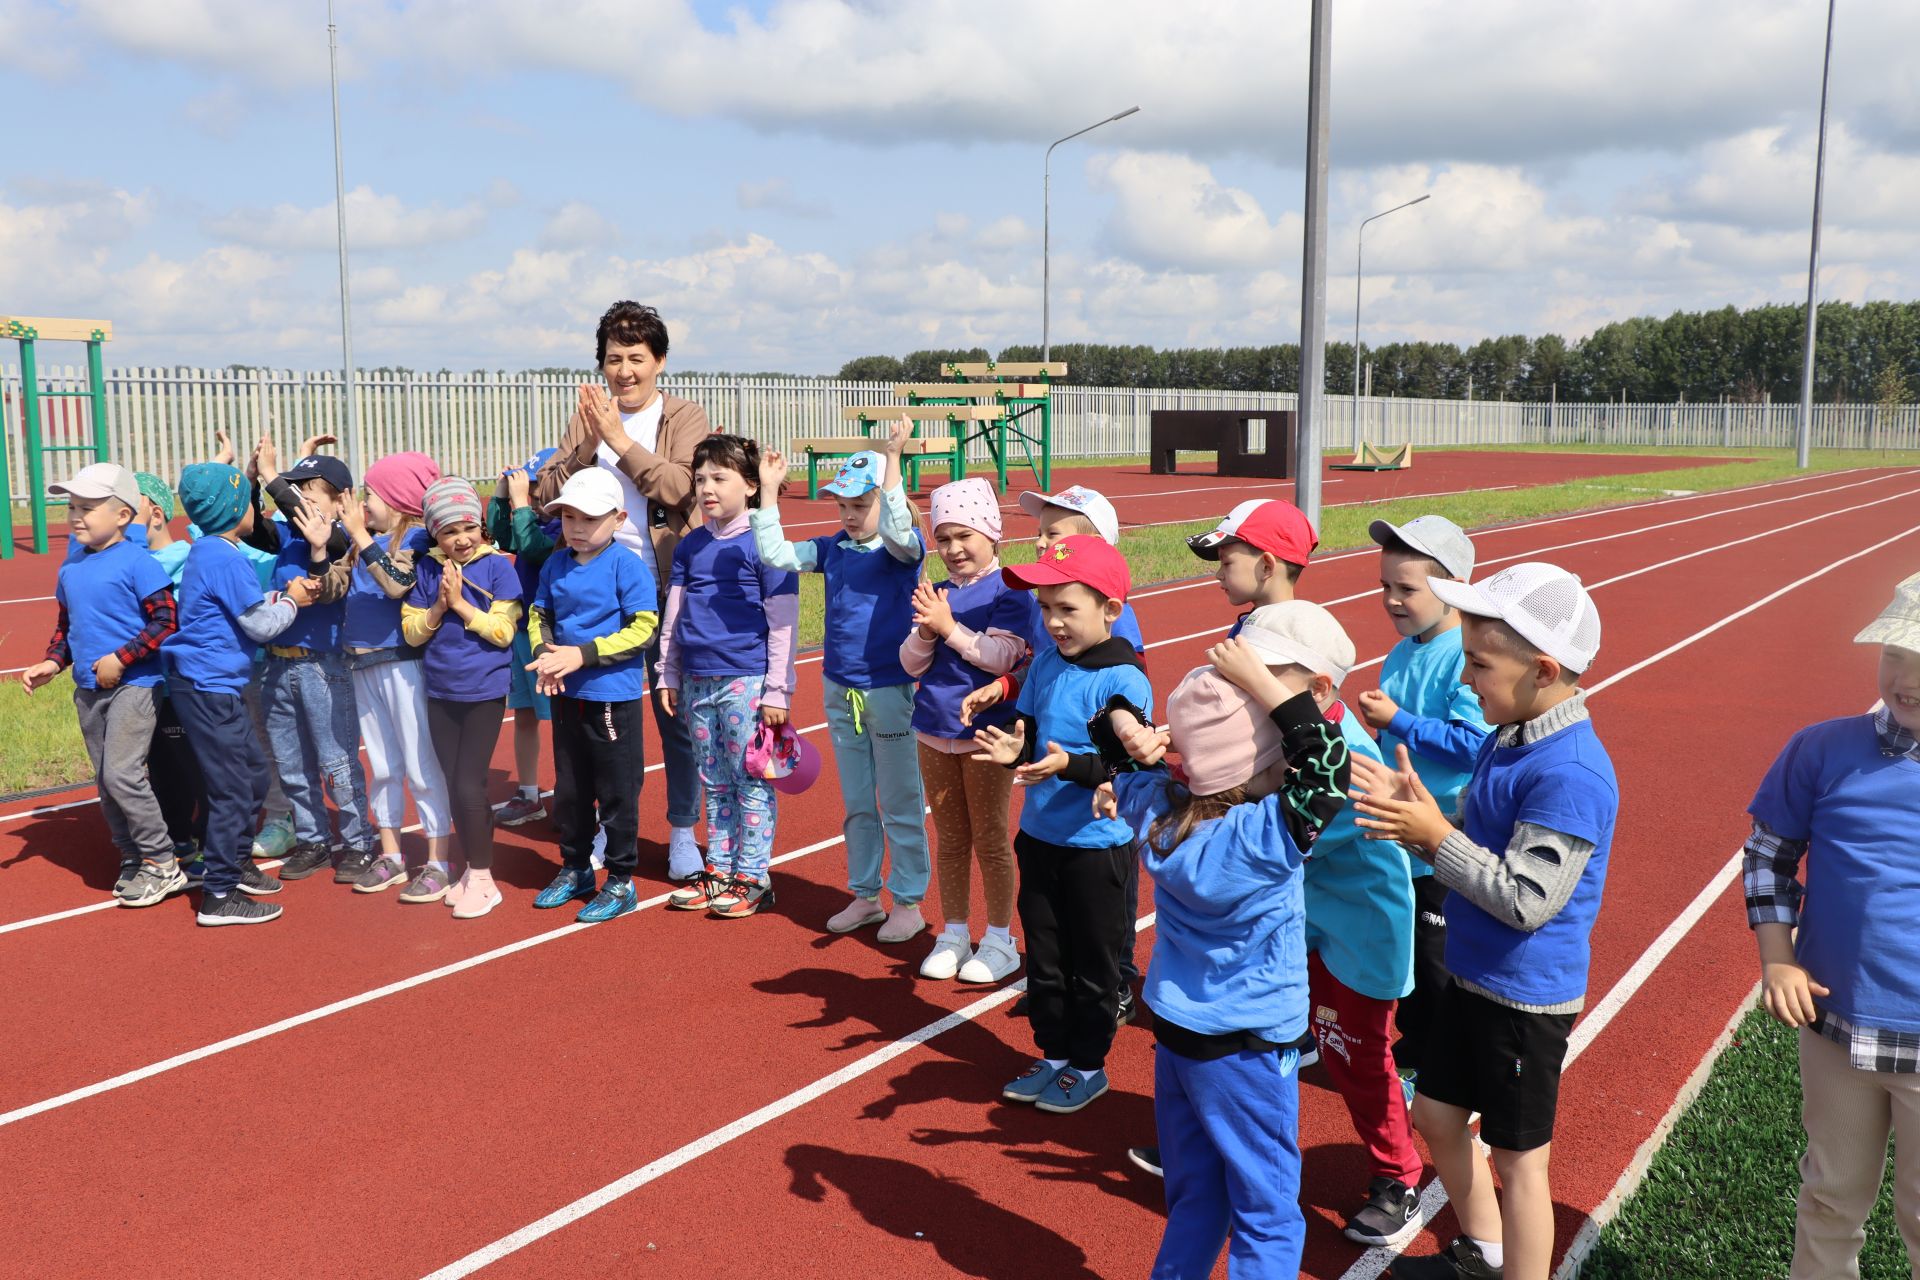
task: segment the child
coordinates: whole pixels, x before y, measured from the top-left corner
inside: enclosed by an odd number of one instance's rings
[[[191,885],[200,874],[199,850],[205,839],[206,810],[204,788],[197,763],[167,696],[164,678],[156,685],[156,716],[154,734],[148,760],[149,780],[167,825],[176,856]],[[147,549],[166,574],[177,596],[191,542],[173,536],[170,525],[178,508],[171,488],[158,476],[145,472],[133,473],[142,498],[132,528],[145,525]]]
[[[1241,502],[1210,532],[1187,539],[1190,549],[1202,559],[1216,563],[1215,577],[1231,605],[1260,607],[1293,600],[1296,585],[1318,541],[1306,516],[1291,503],[1274,498]],[[1235,637],[1246,620],[1243,613],[1228,634]]]
[[[531,600],[537,588],[540,572],[560,536],[560,519],[555,515],[543,520],[532,504],[532,478],[557,452],[550,447],[531,456],[522,467],[505,470],[488,505],[487,531],[498,549],[511,554],[524,599]],[[513,738],[518,788],[514,796],[492,808],[496,824],[517,827],[548,816],[536,776],[540,743],[539,724],[551,721],[551,701],[537,689],[530,668],[533,658],[528,630],[530,614],[516,633],[512,650],[511,683],[506,707],[513,713]]]
[[[184,469],[177,492],[187,517],[201,530],[188,556],[180,590],[179,629],[163,650],[170,696],[204,776],[208,807],[202,900],[195,919],[202,927],[267,923],[281,915],[281,906],[256,900],[280,891],[282,882],[259,871],[250,860],[255,817],[269,789],[267,760],[243,693],[254,672],[253,652],[288,629],[301,606],[314,603],[319,587],[310,577],[291,580],[284,594],[264,592],[254,567],[238,546],[256,518],[249,482],[240,471],[224,463],[201,463]]]
[[[483,540],[480,497],[466,480],[445,477],[424,490],[422,502],[425,524],[436,545],[416,567],[416,582],[402,609],[402,634],[406,644],[423,649],[429,733],[448,789],[453,832],[463,855],[464,873],[442,896],[458,920],[483,917],[503,900],[492,876],[493,848],[491,815],[487,802],[487,777],[504,710],[509,681],[510,648],[521,610],[518,581],[507,559]],[[432,892],[431,883],[418,887],[423,895]]]
[[[1036,562],[1055,543],[1068,536],[1095,534],[1117,550],[1119,542],[1119,520],[1111,502],[1097,491],[1085,486],[1075,485],[1052,495],[1029,491],[1021,494],[1019,500],[1022,511],[1036,520],[1035,556]],[[1131,644],[1137,653],[1144,655],[1146,646],[1131,605],[1126,605],[1112,628],[1113,634]],[[1033,652],[1037,654],[1053,643],[1039,624],[1036,612],[1036,632],[1030,639]]]
[[[1413,1115],[1464,1232],[1440,1256],[1396,1261],[1391,1273],[1402,1280],[1498,1276],[1546,1280],[1553,1248],[1554,1220],[1548,1170],[1559,1077],[1570,1029],[1584,1000],[1590,954],[1589,937],[1601,900],[1619,801],[1613,769],[1587,715],[1578,681],[1600,648],[1600,622],[1592,601],[1576,577],[1552,565],[1522,562],[1475,585],[1430,579],[1432,593],[1464,614],[1466,673],[1495,732],[1481,749],[1464,801],[1464,829],[1453,828],[1413,769],[1404,743],[1392,771],[1359,756],[1354,761],[1359,826],[1431,860],[1447,887],[1447,969],[1454,978],[1435,1011]],[[1475,1150],[1468,1120],[1476,1110],[1505,1194],[1497,1197],[1488,1168]]]
[[[416,584],[418,563],[434,545],[421,523],[424,492],[440,478],[438,466],[425,453],[403,452],[380,459],[367,469],[365,504],[351,491],[343,497],[341,522],[352,542],[355,557],[342,630],[369,776],[369,791],[381,853],[352,884],[357,893],[377,893],[409,879],[399,837],[405,810],[405,787],[410,786],[428,848],[427,860],[400,892],[400,902],[413,903],[439,900],[450,883],[447,849],[450,829],[446,783],[429,739],[424,667],[421,650],[406,643],[402,635],[402,602]]]
[[[579,898],[591,899],[575,918],[582,923],[604,922],[637,909],[639,897],[631,879],[637,869],[638,801],[644,772],[643,727],[647,691],[643,655],[657,627],[657,592],[647,558],[615,545],[614,533],[625,517],[620,485],[604,471],[592,467],[572,475],[549,507],[560,514],[565,547],[544,561],[530,610],[531,673],[539,693],[551,699],[556,806],[563,868],[535,899],[536,908],[554,908]],[[602,824],[607,834],[608,880],[597,892],[591,860],[596,826]]]
[[[74,671],[74,709],[97,781],[101,811],[121,860],[113,892],[123,906],[146,908],[187,887],[163,813],[149,781],[148,760],[156,733],[156,687],[161,681],[160,645],[177,631],[176,601],[169,577],[151,555],[125,537],[142,499],[133,474],[117,464],[97,463],[83,468],[71,480],[49,486],[53,494],[67,496],[69,541],[81,552],[61,566],[56,584],[57,622],[43,661],[20,672],[20,682],[29,695],[71,665]]]
[[[1109,775],[1094,747],[1089,722],[1102,713],[1124,710],[1149,725],[1151,690],[1138,653],[1112,631],[1129,589],[1129,569],[1118,551],[1094,534],[1061,539],[1035,564],[1002,568],[1005,583],[1035,591],[1052,644],[1036,655],[1016,707],[1020,714],[1012,734],[989,726],[979,731],[980,759],[1015,768],[1015,780],[1028,786],[1015,845],[1020,877],[1017,903],[1027,942],[1029,1017],[1042,1056],[1001,1092],[1004,1098],[1061,1114],[1076,1112],[1108,1090],[1104,1062],[1117,1028],[1122,947],[1133,930],[1133,911],[1123,896],[1135,858],[1131,831],[1115,818],[1088,820],[1088,791]]]
[[[1795,733],[1762,782],[1749,809],[1754,824],[1744,854],[1746,913],[1758,940],[1765,1007],[1784,1025],[1801,1028],[1798,1043],[1806,1148],[1802,1160],[1790,1280],[1858,1275],[1864,1223],[1880,1191],[1890,1133],[1894,1136],[1894,1203],[1910,1262],[1920,1275],[1920,1129],[1920,945],[1920,878],[1913,832],[1920,827],[1920,574],[1899,584],[1892,604],[1854,640],[1881,646],[1878,673],[1881,706],[1871,713],[1819,723]]]
[[[780,452],[764,454],[759,468],[763,505],[749,515],[761,562],[781,571],[822,573],[825,581],[826,625],[823,663],[825,709],[846,813],[844,828],[852,901],[825,923],[831,933],[845,933],[879,923],[878,940],[888,944],[908,941],[926,927],[921,908],[931,873],[924,819],[924,796],[912,731],[913,681],[900,664],[899,647],[911,625],[911,598],[922,568],[926,547],[901,483],[900,456],[913,425],[905,419],[891,425],[883,452],[865,451],[850,458],[824,490],[835,497],[842,531],[792,544],[782,534],[776,500],[788,468]],[[883,858],[889,848],[893,859],[887,881],[893,904],[890,913],[878,906]]]
[[[702,874],[669,896],[670,908],[707,911],[722,918],[746,918],[774,901],[769,872],[776,814],[771,782],[746,772],[746,751],[758,726],[786,724],[795,680],[793,656],[799,611],[797,576],[760,563],[751,536],[750,511],[760,506],[760,454],[756,442],[740,436],[715,434],[702,441],[694,451],[694,496],[704,521],[675,546],[660,653],[661,699],[670,711],[688,719],[706,795],[708,854]]]
[[[1377,691],[1362,692],[1357,709],[1370,727],[1378,731],[1380,752],[1389,760],[1402,742],[1408,747],[1411,763],[1445,814],[1457,812],[1479,750],[1490,730],[1472,688],[1461,680],[1464,659],[1459,615],[1429,590],[1429,579],[1469,580],[1475,563],[1474,545],[1459,527],[1444,517],[1428,515],[1399,526],[1374,520],[1369,534],[1382,549],[1380,575],[1383,605],[1401,638],[1385,659]],[[1447,983],[1444,900],[1448,891],[1425,860],[1411,859],[1415,900],[1413,991],[1400,1000],[1394,1021],[1401,1035],[1393,1054],[1410,1091],[1417,1079],[1439,995]]]
[[[977,747],[960,718],[960,701],[982,682],[1010,672],[1026,658],[1037,615],[1033,594],[1006,585],[997,559],[1002,523],[997,495],[986,479],[968,478],[936,488],[931,496],[934,541],[949,574],[943,583],[920,582],[913,595],[915,625],[901,645],[900,664],[919,681],[913,718],[921,773],[933,815],[944,931],[919,970],[924,978],[997,983],[1019,969],[1019,954],[1011,932],[1016,884],[1007,820],[1012,779],[1007,770],[970,758]],[[986,898],[987,931],[976,951],[969,924],[971,867],[977,857]],[[975,717],[975,726],[1004,728],[1014,720],[1015,708],[1004,704]]]
[[[1137,739],[1154,740],[1154,752],[1135,758],[1156,761],[1169,744],[1182,754],[1181,782],[1162,769],[1120,775],[1102,793],[1095,812],[1116,813],[1135,834],[1154,887],[1157,939],[1145,987],[1156,1034],[1154,1102],[1169,1215],[1152,1275],[1172,1278],[1210,1275],[1225,1240],[1234,1278],[1298,1275],[1306,1224],[1299,1203],[1297,1048],[1309,1022],[1300,866],[1316,837],[1342,807],[1348,750],[1310,690],[1323,677],[1301,665],[1267,666],[1270,656],[1229,638],[1207,654],[1213,665],[1190,672],[1168,699],[1168,732],[1134,729]],[[1317,644],[1338,629],[1296,614],[1276,620],[1293,653],[1326,667]]]
[[[315,454],[301,459],[282,476],[302,496],[303,508],[292,520],[299,533],[284,540],[273,579],[280,589],[305,576],[321,583],[315,607],[304,610],[268,650],[263,692],[271,752],[293,811],[297,842],[279,870],[282,880],[298,880],[332,866],[335,883],[353,883],[372,866],[375,844],[358,747],[358,715],[340,633],[354,564],[350,554],[333,555],[329,550],[342,497],[353,488],[351,473],[339,458]],[[330,792],[338,815],[337,844],[326,802]]]

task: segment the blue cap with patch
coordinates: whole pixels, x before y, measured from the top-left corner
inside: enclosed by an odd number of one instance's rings
[[[886,460],[884,455],[876,451],[863,451],[850,458],[842,465],[832,481],[821,486],[822,491],[842,497],[856,498],[881,487],[886,471]]]

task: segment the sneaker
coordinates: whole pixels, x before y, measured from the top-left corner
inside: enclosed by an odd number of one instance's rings
[[[292,817],[289,813],[274,816],[262,828],[253,843],[252,853],[255,858],[270,859],[285,858],[294,847],[297,841],[293,826]]]
[[[124,898],[129,886],[140,873],[144,864],[142,860],[136,859],[131,861],[125,861],[120,864],[112,892],[115,898]]]
[[[118,894],[122,907],[139,908],[155,905],[166,898],[187,888],[186,878],[175,862],[169,861],[163,865],[150,861],[144,861]]]
[[[283,911],[280,905],[261,902],[237,892],[220,897],[204,895],[196,916],[196,922],[203,926],[247,925],[265,923],[279,917]]]
[[[450,888],[449,872],[436,863],[429,863],[416,870],[412,878],[397,897],[401,903],[429,903],[441,900]]]
[[[1137,1000],[1131,985],[1120,988],[1116,1011],[1116,1029],[1128,1025],[1134,1021],[1137,1013]]]
[[[280,880],[293,881],[306,878],[323,869],[331,867],[331,855],[326,846],[319,844],[299,844],[287,855],[279,870]]]
[[[281,880],[267,874],[251,862],[247,862],[242,865],[240,878],[237,887],[241,892],[251,897],[261,897],[276,894],[282,891],[283,885]]]
[[[971,958],[961,965],[957,975],[958,981],[965,983],[991,984],[1000,982],[1018,971],[1021,963],[1017,945],[1011,938],[1004,941],[990,931],[974,950]]]
[[[671,827],[668,845],[668,880],[682,883],[690,881],[701,874],[704,863],[705,852],[698,846],[693,827]]]
[[[920,965],[919,972],[921,977],[933,980],[950,980],[955,978],[963,965],[971,962],[973,951],[970,938],[943,931],[936,941],[932,950]]]
[[[636,910],[639,902],[637,891],[630,878],[610,876],[608,882],[576,916],[578,923],[597,923],[611,920]],[[478,892],[470,889],[468,897],[472,899],[478,897]]]
[[[747,918],[775,902],[775,895],[771,885],[750,876],[739,875],[731,878],[722,894],[710,902],[709,909],[713,917],[726,919]]]
[[[1037,1109],[1057,1114],[1071,1114],[1077,1112],[1108,1091],[1109,1085],[1105,1072],[1083,1073],[1070,1067],[1059,1072],[1035,1101]]]
[[[503,902],[503,897],[496,884],[489,877],[482,881],[467,880],[458,905],[452,911],[452,918],[463,920],[481,918]]]
[[[547,810],[541,798],[528,796],[523,792],[518,792],[509,800],[492,808],[495,824],[502,826],[514,827],[547,817]]]
[[[843,934],[871,925],[880,923],[889,919],[888,913],[878,906],[877,899],[855,897],[851,902],[828,920],[825,926],[830,933]]]
[[[355,850],[349,849],[344,851],[334,870],[333,878],[335,883],[346,884],[355,884],[368,871],[379,856],[374,849]]]
[[[1415,1189],[1396,1179],[1380,1176],[1372,1180],[1368,1197],[1364,1205],[1349,1218],[1343,1231],[1348,1239],[1365,1246],[1399,1248],[1416,1235],[1422,1226],[1419,1216],[1419,1196]]]
[[[407,880],[407,874],[402,857],[395,855],[382,855],[371,863],[368,867],[353,883],[353,890],[358,893],[377,893]]]
[[[595,875],[591,869],[579,870],[563,867],[556,876],[534,899],[533,906],[539,909],[554,909],[576,900],[595,899],[597,888]]]
[[[1310,1032],[1293,1046],[1298,1052],[1296,1070],[1304,1070],[1319,1063],[1321,1057],[1318,1039]]]
[[[1002,1088],[1002,1099],[1018,1103],[1034,1103],[1052,1084],[1055,1076],[1065,1068],[1054,1068],[1044,1060],[1035,1060],[1031,1066],[1017,1078]]]
[[[1155,1177],[1165,1178],[1160,1156],[1160,1149],[1156,1146],[1128,1148],[1128,1159],[1137,1167]]]
[[[724,891],[728,877],[722,874],[713,866],[707,866],[689,882],[669,895],[667,904],[671,909],[690,911],[705,911],[712,901]]]
[[[1490,1266],[1477,1246],[1465,1236],[1453,1239],[1440,1254],[1415,1258],[1402,1258],[1393,1262],[1387,1274],[1397,1280],[1501,1280],[1503,1269]]]
[[[177,857],[176,861],[187,881],[189,887],[198,887],[203,884],[205,872],[205,857],[203,852],[195,852],[191,857]]]
[[[927,928],[927,924],[918,905],[902,907],[896,904],[892,911],[887,915],[876,935],[878,941],[886,945],[909,941]]]

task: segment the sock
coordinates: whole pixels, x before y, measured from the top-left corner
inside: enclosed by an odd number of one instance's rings
[[[1104,1074],[1103,1068],[1096,1068],[1088,1070],[1076,1070],[1085,1082],[1095,1082],[1102,1078]]]
[[[1010,927],[987,925],[987,934],[1010,947],[1013,941]]]
[[[960,943],[970,946],[971,938],[968,924],[963,921],[947,922],[944,932],[947,936]]]
[[[1059,1071],[1067,1066],[1067,1060],[1063,1060],[1044,1059],[1047,1065],[1050,1070]]]
[[[1481,1253],[1488,1266],[1495,1269],[1503,1268],[1504,1258],[1503,1242],[1490,1242],[1468,1237],[1471,1242]]]
[[[524,784],[519,787],[519,794],[526,799],[537,802],[540,798],[540,794],[537,785],[526,785]]]
[[[444,875],[450,875],[450,862],[446,859],[431,859],[428,865],[438,870]]]

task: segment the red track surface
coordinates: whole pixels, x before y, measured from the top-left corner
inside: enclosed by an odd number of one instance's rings
[[[507,905],[478,923],[309,880],[288,888],[285,919],[264,930],[197,932],[184,899],[144,912],[97,910],[0,933],[7,1068],[0,1081],[0,1148],[15,1200],[0,1248],[27,1275],[142,1271],[158,1256],[177,1274],[427,1275],[648,1166],[629,1192],[497,1258],[488,1275],[854,1275],[1103,1276],[1144,1275],[1160,1232],[1159,1187],[1131,1170],[1123,1151],[1151,1134],[1150,1033],[1124,1030],[1111,1063],[1116,1091],[1080,1117],[1054,1118],[997,1103],[997,1088],[1031,1052],[1024,1026],[998,1006],[844,1080],[827,1079],[986,994],[913,977],[928,940],[895,950],[818,931],[845,895],[836,843],[780,866],[778,913],[738,924],[648,910],[605,927],[575,930],[527,904],[554,864],[546,831],[504,833]],[[1855,472],[1493,530],[1478,538],[1482,560],[1543,554],[1594,584],[1606,631],[1592,707],[1626,797],[1595,952],[1588,1016],[1676,915],[1718,876],[1746,830],[1741,811],[1758,776],[1791,729],[1871,702],[1872,654],[1848,640],[1920,557],[1920,472]],[[1554,1165],[1563,1246],[1609,1190],[1754,980],[1737,888],[1731,883],[1567,1072]],[[0,823],[0,927],[100,902],[114,865],[95,809],[86,807]],[[1364,1190],[1365,1171],[1337,1097],[1309,1070],[1302,1097],[1309,1276],[1342,1276],[1361,1254],[1336,1229]],[[1167,689],[1234,614],[1210,583],[1145,593],[1137,600],[1156,688]],[[1304,594],[1332,604],[1368,658],[1384,653],[1394,636],[1370,595],[1371,556],[1328,557],[1303,579]],[[777,849],[791,853],[838,836],[831,784],[783,807]],[[324,1007],[463,960],[465,969],[330,1013]],[[1695,634],[1814,573],[1808,582],[1689,644]],[[819,722],[818,681],[806,675],[797,722]],[[662,828],[658,772],[643,797],[649,831]],[[223,1048],[217,1042],[317,1012],[302,1024]],[[726,1126],[812,1086],[756,1126]],[[1683,642],[1685,647],[1610,684],[1616,674]],[[272,1207],[234,1219],[239,1202]]]

